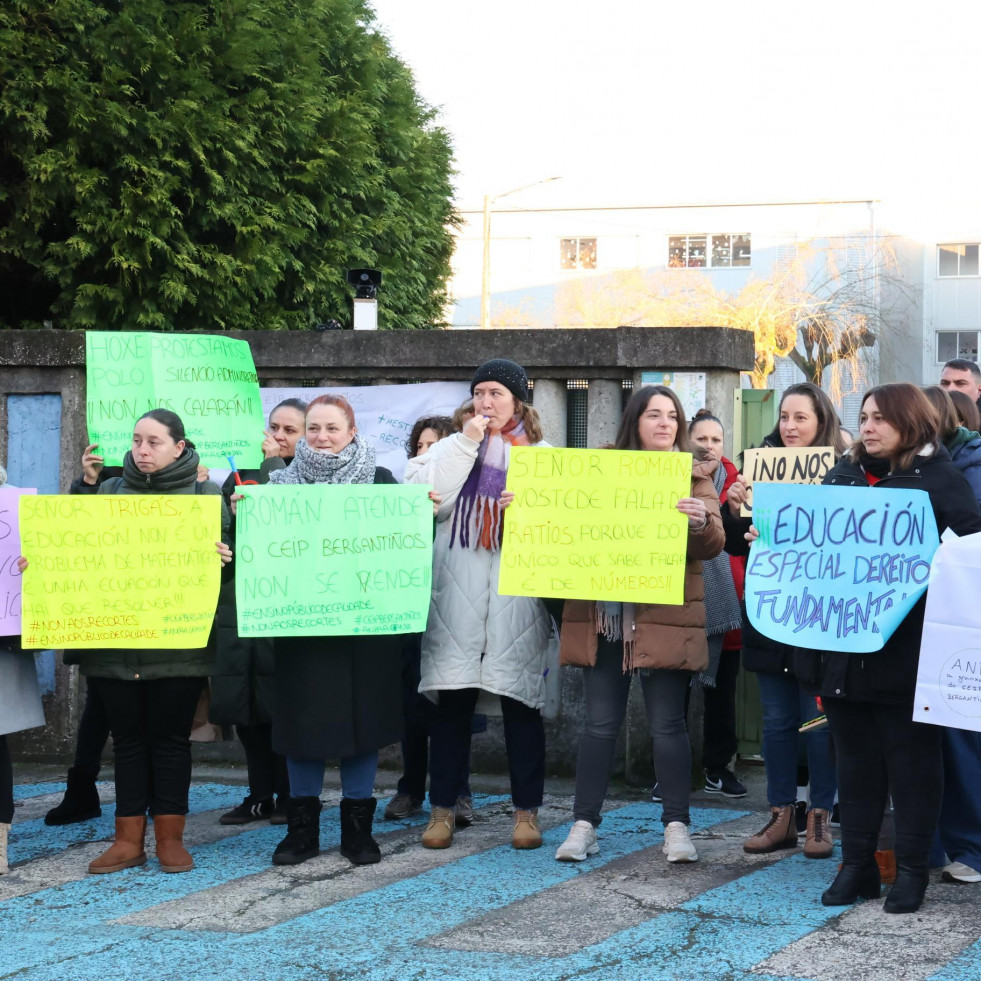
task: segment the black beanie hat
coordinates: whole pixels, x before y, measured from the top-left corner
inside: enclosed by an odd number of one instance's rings
[[[518,364],[508,359],[498,358],[486,362],[476,369],[471,382],[470,391],[472,395],[476,386],[482,382],[495,381],[503,385],[513,394],[515,398],[525,403],[529,402],[528,379],[525,370]]]

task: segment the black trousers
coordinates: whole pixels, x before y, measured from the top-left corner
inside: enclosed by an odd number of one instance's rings
[[[191,777],[191,750],[189,737],[198,700],[205,681],[202,676],[141,681],[89,678],[89,685],[94,686],[105,707],[113,739],[115,759],[116,815],[120,817],[139,816],[144,814],[181,815],[188,813],[188,795]]]
[[[12,766],[8,743],[6,735],[0,735],[0,823],[5,824],[12,823],[14,811]]]
[[[289,796],[289,780],[285,757],[275,753],[272,747],[272,723],[250,725],[236,725],[236,732],[245,751],[249,783],[250,796],[257,800],[267,800],[276,795],[284,798]]]
[[[469,777],[471,730],[471,721],[479,694],[476,688],[439,691],[439,701],[430,729],[430,800],[433,806],[452,808]],[[543,719],[539,711],[507,696],[501,696],[505,742],[508,758],[512,799],[516,808],[526,810],[538,808],[543,802],[545,767],[545,736]]]
[[[703,766],[708,771],[726,768],[738,751],[735,702],[736,685],[740,664],[740,650],[722,650],[715,688],[704,687]]]
[[[888,795],[891,791],[894,806],[896,862],[926,869],[931,844],[939,819],[943,791],[942,728],[911,721],[911,706],[853,702],[825,697],[823,703],[834,741],[837,761],[843,859],[860,863],[868,861],[876,850],[879,830]]]
[[[101,767],[102,752],[110,736],[110,728],[105,706],[98,692],[98,686],[93,686],[90,682],[87,686],[86,700],[79,722],[76,744],[74,768],[94,780],[98,777]]]

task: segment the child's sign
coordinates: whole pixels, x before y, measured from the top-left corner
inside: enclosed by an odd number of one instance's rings
[[[753,494],[753,485],[758,482],[763,483],[820,484],[825,476],[835,463],[834,450],[830,447],[787,448],[783,447],[760,447],[746,450],[744,454],[744,466],[743,477],[748,489],[747,499],[741,510],[741,516],[752,516]]]

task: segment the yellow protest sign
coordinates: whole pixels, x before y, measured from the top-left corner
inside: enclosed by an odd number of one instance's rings
[[[499,589],[500,594],[681,605],[684,599],[688,518],[674,507],[680,498],[690,496],[692,456],[685,453],[512,447],[506,487],[516,494],[505,515]]]
[[[819,484],[835,463],[835,452],[832,447],[822,446],[818,447],[763,447],[747,449],[744,453],[744,463],[743,476],[748,488],[747,500],[741,509],[741,517],[752,516],[752,487],[755,482],[769,483]]]
[[[22,553],[30,561],[22,581],[23,645],[32,648],[198,648],[206,645],[216,609],[220,578],[220,563],[214,544],[220,540],[221,516],[219,496],[143,495],[39,495],[21,497],[19,512]]]

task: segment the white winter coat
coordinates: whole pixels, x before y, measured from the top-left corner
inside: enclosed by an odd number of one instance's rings
[[[453,511],[460,491],[475,462],[480,444],[459,432],[437,442],[427,453],[409,461],[404,478],[406,483],[429,484],[443,497],[436,518],[432,598],[427,627],[423,637],[420,692],[435,693],[442,689],[479,688],[498,695],[506,695],[541,711],[545,703],[545,663],[551,620],[539,598],[500,596],[497,589],[501,552],[450,545]]]

